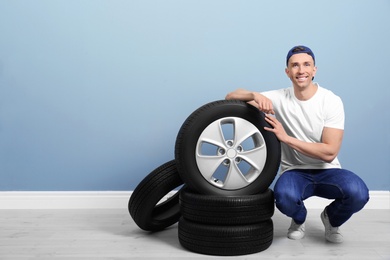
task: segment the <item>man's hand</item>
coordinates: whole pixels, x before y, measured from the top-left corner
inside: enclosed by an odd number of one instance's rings
[[[274,115],[275,113],[273,109],[273,105],[271,100],[263,95],[259,93],[255,93],[254,96],[254,102],[256,103],[259,110],[267,114],[271,114]]]
[[[268,114],[265,115],[265,119],[272,127],[273,128],[265,127],[263,128],[266,130],[272,132],[275,134],[279,141],[284,142],[286,142],[289,136],[287,134],[284,128],[280,122],[274,117]]]

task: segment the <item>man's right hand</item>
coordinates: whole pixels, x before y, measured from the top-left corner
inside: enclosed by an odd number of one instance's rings
[[[271,114],[274,115],[275,113],[273,109],[273,105],[271,100],[263,95],[259,93],[254,93],[255,99],[254,97],[254,102],[256,103],[259,110],[267,114]]]

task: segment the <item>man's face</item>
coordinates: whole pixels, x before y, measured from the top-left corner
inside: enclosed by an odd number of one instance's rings
[[[287,75],[291,80],[295,87],[304,88],[308,87],[312,83],[312,79],[315,75],[317,68],[315,67],[313,58],[309,55],[305,53],[301,53],[292,55],[288,62],[288,66],[285,71]]]

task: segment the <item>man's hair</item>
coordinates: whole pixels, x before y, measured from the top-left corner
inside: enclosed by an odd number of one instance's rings
[[[311,49],[307,47],[302,45],[297,45],[299,46],[295,46],[289,50],[289,51],[286,58],[286,66],[288,66],[288,62],[292,55],[301,53],[305,53],[309,55],[313,58],[314,64],[315,66],[315,58],[314,54],[311,50]]]

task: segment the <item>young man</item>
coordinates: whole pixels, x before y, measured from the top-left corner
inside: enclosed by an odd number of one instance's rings
[[[276,183],[274,189],[276,207],[283,213],[292,218],[291,223],[287,236],[291,239],[300,239],[304,237],[307,211],[303,201],[312,196],[316,196],[335,200],[323,210],[320,217],[325,227],[325,236],[328,241],[335,243],[343,242],[343,237],[339,230],[339,226],[346,222],[352,215],[362,209],[369,199],[367,186],[357,175],[350,171],[342,169],[337,157],[343,139],[344,119],[344,111],[343,104],[340,98],[330,91],[313,82],[317,69],[313,52],[306,46],[294,46],[287,55],[285,72],[292,82],[292,87],[284,89],[269,91],[261,93],[240,89],[228,94],[225,99],[236,99],[246,101],[257,107],[266,114],[266,121],[272,126],[264,129],[273,132],[281,142],[282,151],[281,168],[281,174]]]

